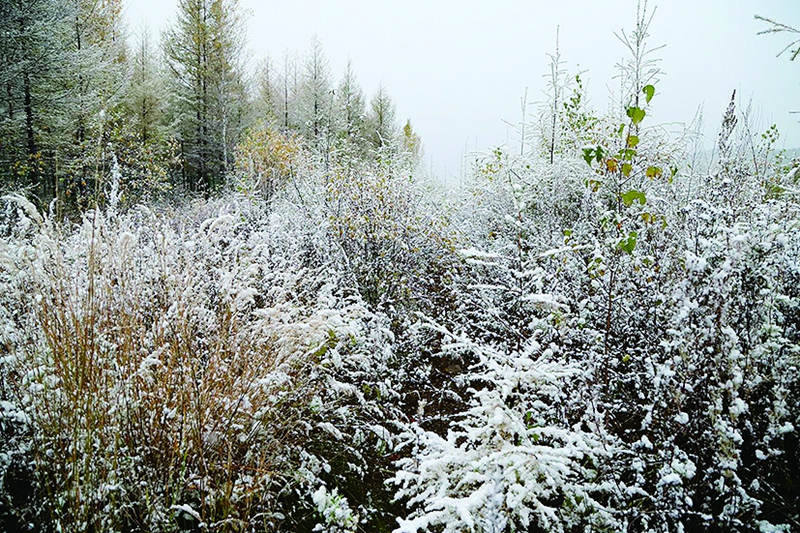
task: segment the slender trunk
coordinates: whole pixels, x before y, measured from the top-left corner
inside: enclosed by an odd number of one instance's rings
[[[195,112],[195,131],[196,139],[188,148],[192,158],[198,159],[192,162],[192,167],[188,175],[189,183],[189,190],[196,191],[201,188],[204,177],[204,173],[203,132],[202,96],[203,92],[202,71],[202,51],[198,49],[197,56],[197,78],[195,81],[195,94],[194,98]]]
[[[137,61],[137,65],[139,69],[141,86],[145,92],[140,95],[141,101],[141,140],[143,144],[147,142],[148,138],[148,110],[147,103],[149,92],[147,88],[148,74],[148,35],[146,32],[141,39]]]
[[[180,141],[180,153],[181,169],[180,167],[182,183],[185,188],[190,188],[190,186],[187,182],[186,167],[186,163],[185,146],[182,138]]]
[[[205,178],[205,169],[204,165],[205,161],[203,148],[204,136],[203,138],[204,133],[202,121],[202,106],[198,106],[196,110],[197,129],[198,145],[196,149],[198,158],[197,165],[198,174],[197,176],[190,185],[190,190],[198,190],[202,185],[202,183]]]
[[[142,115],[141,116],[142,126],[141,139],[143,144],[147,143],[148,138],[147,117],[147,113],[146,102],[145,98],[142,98],[142,106],[141,111]]]
[[[227,109],[223,109],[222,134],[223,158],[223,174],[227,172],[228,166],[228,150],[227,127]]]
[[[24,106],[26,129],[27,147],[28,155],[31,156],[36,152],[34,133],[34,120],[32,104],[30,80],[28,72],[26,71],[23,76],[24,94]]]
[[[202,83],[202,95],[201,118],[201,181],[207,190],[210,184],[209,161],[208,130],[208,126],[207,122],[208,118],[207,87],[207,81],[204,76]]]
[[[556,137],[557,118],[560,90],[560,81],[559,68],[560,60],[559,37],[560,27],[557,27],[555,55],[551,57],[551,80],[553,91],[553,105],[551,131],[551,137],[549,159],[550,164],[554,164],[554,157]]]
[[[346,112],[346,123],[347,121],[346,129],[347,137],[351,139],[353,132],[353,126],[352,105],[350,99],[349,89],[346,98],[345,106]]]
[[[557,124],[556,122],[557,104],[558,103],[554,102],[554,107],[552,121],[552,127],[551,138],[549,159],[550,164],[554,164],[554,152],[556,132],[555,128]]]
[[[84,107],[84,79],[82,71],[78,78],[78,92],[79,96],[78,117],[78,124],[76,134],[76,139],[79,144],[83,142],[85,138],[85,130],[83,113]],[[80,53],[82,46],[80,24],[76,16],[75,23],[76,49]]]
[[[284,77],[284,128],[288,130],[289,119],[288,116],[288,69]]]
[[[6,83],[6,88],[8,111],[8,118],[13,121],[14,115],[14,104],[12,86],[10,81]]]
[[[207,141],[208,129],[207,121],[208,119],[208,57],[207,43],[208,37],[206,33],[207,29],[208,17],[206,2],[203,2],[203,35],[201,43],[202,59],[202,67],[200,72],[201,76],[201,152],[201,182],[207,193],[210,188],[210,180],[208,165],[208,145]]]
[[[315,145],[318,145],[319,127],[319,113],[318,96],[316,93],[316,87],[315,89],[314,99],[313,106],[313,134],[314,132]],[[314,80],[315,84],[316,86],[316,80]]]

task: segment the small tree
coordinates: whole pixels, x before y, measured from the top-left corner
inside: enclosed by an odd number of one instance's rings
[[[370,111],[367,117],[367,127],[369,138],[374,148],[379,149],[391,145],[394,141],[397,134],[395,120],[395,107],[390,97],[382,85],[373,97],[370,103]]]

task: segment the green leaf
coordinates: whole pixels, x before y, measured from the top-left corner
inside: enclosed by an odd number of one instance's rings
[[[625,126],[624,122],[623,124],[621,124],[618,130],[617,134],[621,137],[624,131]]]
[[[629,135],[627,141],[627,146],[630,148],[634,148],[638,145],[639,141],[639,137],[634,135]]]
[[[644,118],[646,114],[644,110],[640,108],[636,107],[631,107],[627,109],[627,115],[632,121],[634,125],[639,124]]]
[[[592,148],[584,148],[583,151],[583,157],[586,162],[589,166],[591,166],[592,160],[594,157],[594,149]]]
[[[622,168],[622,173],[627,177],[629,176],[632,170],[632,165],[629,163],[623,163]]]
[[[653,97],[655,93],[655,89],[653,85],[645,85],[647,86],[643,87],[643,91],[645,94],[646,99],[646,103],[649,103]]]
[[[647,177],[652,179],[653,178],[659,177],[663,175],[663,172],[661,168],[656,166],[649,166],[646,170],[646,175]]]
[[[630,232],[627,238],[624,239],[619,242],[618,247],[622,250],[631,255],[636,245],[637,239],[637,232]]]
[[[603,160],[604,154],[602,147],[598,146],[595,150],[595,157],[597,162],[601,162]]]
[[[646,202],[646,198],[644,193],[640,191],[636,190],[630,190],[620,196],[622,199],[625,206],[632,206],[633,202],[638,200],[641,205],[644,205]]]

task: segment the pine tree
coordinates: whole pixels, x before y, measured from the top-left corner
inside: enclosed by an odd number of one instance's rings
[[[245,128],[249,109],[248,94],[243,75],[244,21],[238,7],[238,0],[222,1],[218,0],[211,3],[212,24],[215,30],[211,57],[212,77],[212,93],[216,106],[213,118],[221,135],[222,159],[222,175],[232,168],[234,149]]]
[[[316,149],[320,150],[327,146],[326,142],[330,133],[331,119],[331,102],[332,94],[330,83],[329,66],[320,42],[315,37],[312,41],[310,50],[305,62],[302,85],[300,89],[299,111],[300,115],[300,130]]]
[[[348,62],[344,75],[339,84],[336,94],[337,115],[339,136],[347,141],[356,145],[361,145],[364,139],[365,107],[363,92],[358,84],[350,60]]]
[[[111,170],[112,156],[105,150],[112,123],[122,103],[128,81],[126,63],[127,54],[121,16],[121,0],[83,0],[76,3],[74,15],[68,19],[69,41],[64,43],[69,53],[68,64],[64,76],[65,83],[63,129],[59,134],[59,145],[56,149],[63,159],[58,175],[59,186],[72,206],[82,207],[90,205],[97,199],[103,176]]]
[[[126,114],[140,142],[145,144],[161,136],[161,123],[164,111],[162,96],[164,91],[163,80],[159,71],[159,65],[153,60],[154,52],[149,31],[145,28],[140,35],[136,48],[131,55],[130,64],[131,75],[126,104]]]
[[[278,126],[283,118],[281,85],[282,81],[279,77],[276,70],[270,58],[266,58],[262,63],[259,69],[257,80],[257,94],[256,103],[258,120],[263,123],[266,127],[271,128]]]
[[[395,107],[390,97],[381,85],[370,103],[370,112],[367,118],[367,128],[370,140],[374,148],[379,149],[391,145],[397,136],[395,120]]]
[[[280,123],[283,130],[286,131],[295,127],[297,123],[297,108],[298,86],[297,65],[295,59],[286,53],[283,59],[283,70],[279,87],[281,101],[280,105],[281,119]]]
[[[52,154],[51,143],[52,136],[45,133],[54,131],[58,116],[62,111],[63,89],[58,80],[65,69],[67,51],[63,43],[67,32],[66,18],[71,12],[70,6],[62,0],[10,0],[0,4],[0,75],[2,94],[0,98],[0,135],[4,141],[0,143],[0,178],[13,187],[35,186],[38,193],[43,196],[53,188],[51,181],[45,182],[45,155]]]
[[[33,187],[42,202],[65,193],[73,205],[80,205],[107,167],[101,147],[115,108],[120,104],[125,85],[125,42],[121,18],[121,2],[117,0],[90,1],[38,0],[24,2],[17,0],[3,3],[0,30],[4,37],[0,43],[0,83],[3,87],[1,128],[5,139],[12,139],[1,148],[4,175],[15,185]]]
[[[164,43],[165,54],[172,83],[172,112],[175,117],[184,167],[183,182],[191,190],[209,191],[220,183],[232,157],[231,148],[243,126],[243,103],[244,86],[241,69],[243,23],[237,0],[180,0],[178,19],[166,35]]]

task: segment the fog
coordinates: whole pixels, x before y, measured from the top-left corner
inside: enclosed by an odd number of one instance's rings
[[[329,60],[333,77],[338,78],[349,58],[365,90],[371,93],[382,83],[395,100],[399,120],[410,119],[423,140],[426,167],[445,180],[459,176],[465,154],[516,141],[512,124],[520,121],[520,100],[527,89],[530,114],[543,96],[547,56],[555,48],[556,28],[560,27],[560,47],[568,72],[585,71],[590,99],[596,109],[606,109],[614,82],[615,65],[626,53],[615,33],[632,26],[636,7],[635,0],[611,0],[602,2],[430,1],[299,0],[279,3],[242,0],[248,16],[248,50],[252,66],[267,55],[279,61],[285,53],[302,53],[315,35],[321,40]],[[649,4],[656,7],[650,41],[653,46],[667,45],[656,53],[664,73],[659,83],[651,114],[655,122],[678,131],[702,109],[706,147],[712,145],[719,120],[734,89],[743,105],[752,100],[754,117],[760,129],[776,123],[782,135],[779,146],[800,147],[800,116],[789,112],[800,108],[800,61],[790,62],[787,55],[775,56],[788,42],[787,35],[756,35],[766,25],[754,19],[755,13],[796,25],[800,22],[800,4],[797,0],[765,1],[706,1],[674,0]],[[146,23],[157,33],[174,18],[177,0],[129,0],[126,11],[132,36]]]

